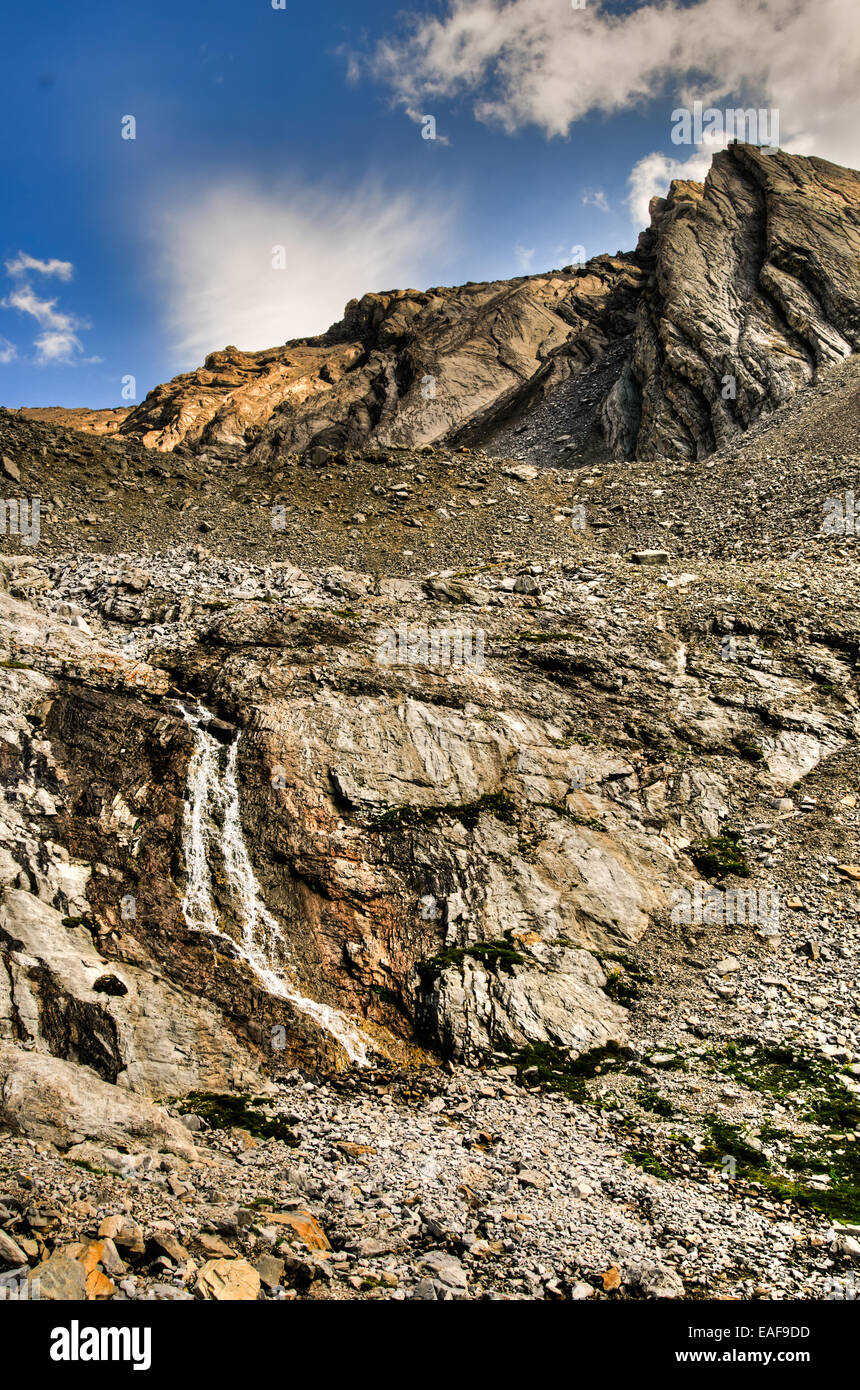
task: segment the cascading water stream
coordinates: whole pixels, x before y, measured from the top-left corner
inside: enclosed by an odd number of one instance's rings
[[[193,711],[180,704],[182,716],[193,732],[195,745],[188,771],[183,840],[187,879],[182,909],[188,927],[222,938],[250,967],[270,994],[284,998],[333,1036],[353,1063],[366,1065],[368,1044],[357,1027],[340,1011],[303,996],[290,979],[289,950],[279,923],[265,906],[247,848],[241,822],[237,774],[239,734],[226,750],[206,728],[209,716],[201,704]],[[242,935],[238,942],[220,929],[214,903],[210,858],[214,851],[221,857]]]

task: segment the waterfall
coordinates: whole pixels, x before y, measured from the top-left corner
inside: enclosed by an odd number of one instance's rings
[[[206,728],[208,713],[201,704],[193,711],[180,704],[182,716],[193,732],[195,744],[188,771],[183,840],[187,883],[182,908],[187,927],[221,938],[245,961],[269,993],[289,1001],[334,1037],[353,1063],[367,1064],[367,1042],[356,1025],[336,1009],[303,996],[295,985],[288,946],[278,921],[266,908],[247,848],[241,822],[237,772],[239,736],[225,749]],[[210,860],[213,853],[221,859],[241,931],[239,942],[220,929],[214,901]]]

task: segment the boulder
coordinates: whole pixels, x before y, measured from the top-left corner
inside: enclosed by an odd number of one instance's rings
[[[87,1297],[87,1275],[83,1262],[64,1254],[55,1254],[33,1269],[28,1281],[30,1297],[42,1301],[85,1301]]]
[[[47,1055],[22,1050],[10,1044],[0,1042],[0,1123],[17,1133],[66,1149],[87,1139],[133,1152],[145,1149],[166,1150],[192,1160],[197,1154],[186,1129],[159,1107],[141,1097],[107,1083],[88,1068]]]
[[[206,1262],[200,1269],[195,1286],[196,1293],[203,1299],[221,1301],[252,1301],[257,1299],[261,1288],[261,1278],[257,1270],[244,1259],[214,1259]]]

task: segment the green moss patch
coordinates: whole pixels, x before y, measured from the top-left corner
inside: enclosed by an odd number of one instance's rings
[[[638,984],[628,979],[620,967],[607,971],[606,983],[603,987],[604,992],[610,999],[624,1007],[629,1007],[642,995]]]
[[[775,1158],[770,1161],[722,1122],[710,1120],[712,1143],[699,1155],[705,1163],[727,1155],[736,1158],[738,1176],[765,1187],[774,1200],[794,1203],[818,1212],[831,1220],[860,1222],[860,1102],[842,1085],[837,1065],[809,1050],[785,1045],[763,1045],[752,1039],[741,1039],[710,1055],[710,1061],[721,1071],[746,1086],[771,1095],[792,1108],[803,1123],[818,1126],[818,1133],[807,1137],[795,1137],[792,1131],[763,1126],[762,1141],[781,1140],[792,1142],[789,1154],[780,1162],[787,1172],[774,1172]],[[809,1185],[813,1176],[826,1176],[829,1185],[823,1189]]]
[[[847,1090],[841,1080],[838,1066],[810,1050],[798,1046],[761,1044],[755,1040],[743,1038],[709,1054],[710,1063],[716,1068],[751,1089],[766,1092],[782,1100],[792,1098],[807,1105],[805,1118],[830,1129],[853,1130],[860,1124],[860,1103]]]
[[[511,973],[515,965],[526,964],[526,957],[519,952],[507,941],[491,941],[475,943],[459,948],[453,948],[418,964],[417,968],[423,985],[430,986],[447,968],[460,967],[470,958],[484,964],[491,970]]]
[[[597,817],[586,817],[569,810],[562,804],[551,802],[540,802],[536,804],[562,818],[579,827],[588,828],[606,833],[606,825]]]
[[[675,1108],[670,1101],[654,1089],[642,1085],[636,1095],[636,1101],[643,1108],[663,1118],[671,1118],[677,1113]]]
[[[726,1156],[733,1158],[739,1168],[760,1170],[768,1167],[768,1160],[762,1152],[750,1144],[738,1128],[713,1115],[706,1116],[711,1141],[699,1151],[700,1161],[709,1164],[720,1164]]]
[[[642,1148],[637,1148],[627,1152],[624,1156],[625,1161],[640,1168],[651,1175],[664,1180],[670,1180],[679,1176],[664,1166],[658,1158],[649,1150]]]
[[[604,991],[608,997],[625,1007],[630,1007],[641,995],[641,984],[654,978],[629,956],[618,953],[599,957],[600,963],[608,979]]]
[[[375,813],[371,820],[371,829],[387,832],[433,827],[442,817],[457,820],[468,829],[474,829],[482,815],[491,815],[506,824],[517,824],[517,804],[505,793],[486,794],[473,803],[423,807],[405,805],[391,807]]]
[[[589,1079],[628,1068],[633,1058],[632,1050],[614,1042],[573,1057],[566,1049],[542,1042],[505,1053],[506,1063],[516,1066],[518,1084],[558,1092],[575,1101],[596,1103],[590,1095],[586,1084]]]
[[[757,764],[765,761],[766,756],[762,748],[752,739],[738,734],[733,740],[733,744],[738,753],[747,761]]]
[[[175,1100],[174,1104],[181,1106],[184,1112],[199,1115],[214,1129],[241,1128],[258,1138],[279,1140],[293,1147],[297,1146],[299,1142],[292,1127],[282,1118],[270,1116],[261,1108],[266,1102],[264,1097],[254,1097],[248,1094],[193,1092],[186,1096]]]
[[[690,849],[690,856],[698,869],[706,878],[718,878],[731,874],[741,877],[749,877],[750,869],[740,844],[740,831],[725,829],[721,835],[707,838]]]

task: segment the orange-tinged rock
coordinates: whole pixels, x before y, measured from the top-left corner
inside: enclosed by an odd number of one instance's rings
[[[621,1276],[620,1271],[617,1266],[613,1265],[602,1275],[603,1287],[605,1292],[610,1292],[620,1287],[621,1283]]]
[[[84,1265],[85,1270],[88,1276],[93,1272],[101,1261],[104,1251],[104,1241],[95,1240],[89,1243],[89,1245],[84,1247],[82,1252],[78,1257]]]
[[[92,1300],[111,1297],[115,1292],[115,1286],[112,1280],[98,1268],[94,1268],[87,1274],[86,1283],[87,1299]]]
[[[203,1232],[196,1237],[196,1244],[207,1254],[214,1257],[234,1258],[235,1252],[229,1245],[217,1236]]]
[[[268,1213],[266,1217],[267,1223],[284,1225],[290,1227],[302,1243],[310,1250],[326,1251],[330,1249],[330,1244],[324,1232],[314,1217],[305,1210],[296,1210],[285,1213]]]

